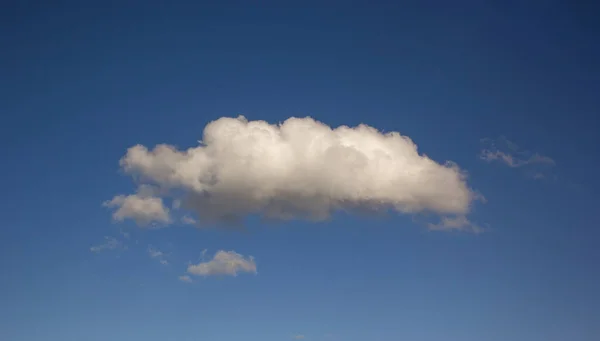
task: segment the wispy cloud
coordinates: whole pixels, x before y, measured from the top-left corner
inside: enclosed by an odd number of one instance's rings
[[[130,233],[122,230],[122,228],[119,232],[122,237],[126,239],[129,239],[130,237]]]
[[[296,334],[292,336],[292,339],[297,340],[301,340],[305,339],[305,335],[301,334]]]
[[[149,245],[147,250],[150,257],[159,261],[159,263],[163,265],[167,265],[169,264],[167,260],[165,259],[165,255],[163,252],[156,249],[153,246]]]
[[[182,217],[181,220],[182,223],[188,225],[192,225],[196,224],[196,220],[193,218],[187,215],[186,215]]]
[[[433,231],[449,231],[453,230],[462,231],[466,231],[476,233],[480,233],[485,232],[485,229],[478,225],[472,222],[464,216],[457,216],[455,217],[442,217],[438,223],[429,223],[428,228]]]
[[[183,276],[179,276],[178,279],[183,282],[188,283],[192,283],[193,281],[191,277],[187,275],[181,275]]]
[[[123,243],[123,242],[113,237],[105,236],[105,242],[102,244],[96,246],[92,246],[90,249],[91,252],[93,252],[97,253],[106,250],[122,249],[126,249],[126,247]]]
[[[526,158],[521,158],[517,155],[514,155],[506,152],[487,150],[482,150],[480,156],[481,159],[488,162],[498,161],[512,168],[516,168],[534,164],[538,164],[555,165],[555,161],[549,157],[543,156],[539,154],[534,154]]]
[[[479,154],[480,159],[489,163],[495,162],[500,163],[511,168],[529,168],[529,173],[531,177],[538,180],[546,178],[548,169],[553,167],[557,164],[552,158],[527,150],[522,149],[515,143],[502,136],[496,140],[487,138],[481,140],[483,147]]]
[[[257,267],[253,257],[252,256],[246,257],[233,251],[227,251],[219,250],[211,260],[194,265],[189,265],[187,271],[188,273],[199,276],[213,276],[217,275],[232,276],[236,276],[240,273],[257,273]]]

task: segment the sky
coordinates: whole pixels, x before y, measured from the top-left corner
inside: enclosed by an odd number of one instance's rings
[[[559,1],[426,1],[390,2],[177,2],[13,2],[1,5],[0,70],[2,221],[0,228],[0,339],[15,341],[55,340],[234,341],[318,340],[363,341],[591,341],[600,339],[600,233],[597,228],[598,197],[600,80],[597,5]]]

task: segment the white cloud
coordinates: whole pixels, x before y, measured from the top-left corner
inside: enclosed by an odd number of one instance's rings
[[[555,161],[549,157],[545,156],[525,150],[521,150],[516,143],[510,141],[504,137],[500,137],[499,139],[493,140],[488,138],[481,140],[485,147],[481,150],[479,158],[489,163],[494,162],[499,162],[511,168],[517,168],[527,166],[536,165],[555,166]],[[540,173],[536,173],[538,178]]]
[[[301,218],[313,220],[327,219],[335,210],[375,210],[391,208],[402,213],[434,212],[443,215],[464,215],[469,212],[471,204],[479,196],[467,186],[465,172],[452,162],[441,164],[419,153],[415,144],[407,137],[395,132],[384,134],[364,124],[353,128],[343,126],[333,129],[310,118],[291,118],[277,125],[261,121],[248,121],[242,116],[236,118],[221,118],[205,126],[203,140],[199,146],[180,151],[172,145],[161,144],[150,150],[141,144],[131,147],[120,161],[123,170],[145,183],[159,187],[161,195],[175,196],[174,206],[194,211],[199,219],[205,221],[238,221],[248,214],[259,214],[269,218],[284,219]],[[129,199],[132,203],[126,206],[128,197],[119,196],[112,200],[114,206],[119,206],[114,219],[131,218],[143,223],[150,220],[169,221],[168,211],[157,198],[152,197],[146,206],[135,195]]]
[[[192,278],[190,276],[186,275],[181,275],[183,276],[179,276],[178,279],[183,282],[189,283],[193,282]]]
[[[116,211],[113,214],[113,219],[117,221],[122,221],[128,218],[133,220],[140,226],[146,226],[151,223],[156,222],[166,224],[170,223],[169,209],[164,206],[162,198],[142,195],[138,193],[126,196],[122,195],[115,196],[112,200],[105,202],[103,206],[112,207],[117,207]]]
[[[189,265],[187,271],[189,273],[194,275],[203,276],[223,275],[232,276],[237,276],[238,273],[257,273],[257,269],[256,264],[252,256],[249,257],[245,257],[233,251],[227,251],[219,250],[214,256],[212,260],[194,265]]]
[[[105,250],[109,250],[125,248],[125,247],[122,242],[113,237],[105,236],[105,242],[102,244],[95,246],[90,247],[90,251],[97,253],[102,251]]]
[[[158,260],[160,264],[164,265],[168,265],[169,264],[167,260],[165,258],[165,254],[161,251],[160,251],[149,245],[148,248],[148,253],[151,258],[156,259]]]
[[[305,338],[305,335],[301,334],[297,334],[295,335],[294,336],[293,334],[292,339],[297,340],[301,340]]]

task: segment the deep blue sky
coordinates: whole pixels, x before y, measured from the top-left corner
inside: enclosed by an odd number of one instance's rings
[[[234,340],[265,341],[290,339],[295,334],[305,334],[305,340],[389,341],[591,341],[600,338],[600,282],[597,219],[598,199],[600,71],[598,8],[561,1],[479,1],[403,1],[399,4],[356,2],[322,3],[274,1],[263,6],[223,1],[220,6],[195,2],[99,2],[63,1],[59,4],[17,2],[0,7],[0,79],[2,214],[0,229],[0,339],[15,341],[52,340],[138,340],[151,341]],[[252,218],[247,233],[179,227],[144,232],[130,223],[114,224],[102,202],[134,188],[130,179],[118,172],[118,160],[132,144],[171,143],[183,148],[195,145],[208,121],[239,114],[276,123],[292,116],[311,116],[333,126],[365,123],[385,131],[398,131],[413,138],[420,150],[439,162],[453,160],[470,173],[469,184],[487,197],[487,204],[476,204],[471,218],[492,228],[485,234],[430,232],[407,217],[393,214],[377,219],[340,215],[325,223],[292,222],[265,227]],[[522,170],[479,160],[480,139],[503,136],[524,148],[555,159],[551,180],[535,181]],[[190,284],[177,281],[189,262],[197,262],[203,249],[236,251],[257,258],[258,275],[202,279]],[[91,253],[90,246],[102,243],[104,236],[120,237],[119,229],[129,230],[128,249]],[[149,243],[168,254],[169,266],[162,266],[145,252]]]

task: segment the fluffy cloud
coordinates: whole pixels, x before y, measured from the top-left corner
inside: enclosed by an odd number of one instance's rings
[[[203,276],[223,275],[232,276],[237,276],[238,273],[257,273],[257,269],[256,264],[252,256],[248,257],[245,257],[233,251],[227,251],[219,250],[214,256],[212,260],[194,265],[188,266],[187,272],[194,275]]]
[[[551,166],[555,166],[555,161],[549,157],[545,156],[525,150],[520,149],[518,145],[503,137],[498,138],[500,139],[494,140],[488,138],[481,140],[484,146],[479,155],[480,159],[490,163],[493,162],[499,162],[511,168],[516,168],[534,165]],[[544,177],[543,173],[538,172],[533,175],[535,179]]]
[[[126,195],[121,195],[115,196],[112,200],[105,202],[104,205],[108,207],[115,207],[117,208],[113,215],[113,219],[117,221],[122,221],[128,218],[133,220],[140,226],[145,226],[153,222],[157,222],[167,224],[171,221],[169,213],[169,209],[164,206],[162,198],[139,194]]]
[[[333,128],[310,118],[291,118],[280,124],[272,124],[262,121],[248,121],[241,116],[237,118],[221,118],[208,124],[199,146],[182,151],[171,145],[162,144],[150,149],[142,145],[132,146],[120,161],[122,169],[144,183],[158,187],[161,194],[176,197],[174,206],[193,211],[202,222],[235,222],[250,214],[259,214],[267,218],[323,220],[336,210],[356,211],[393,209],[403,213],[433,212],[443,215],[466,215],[477,196],[467,185],[465,173],[452,161],[441,164],[419,153],[416,146],[411,139],[396,132],[384,134],[364,124],[353,128],[345,126]],[[159,197],[116,196],[108,205],[118,207],[114,215],[116,220],[131,218],[141,223],[171,221],[168,212]]]

